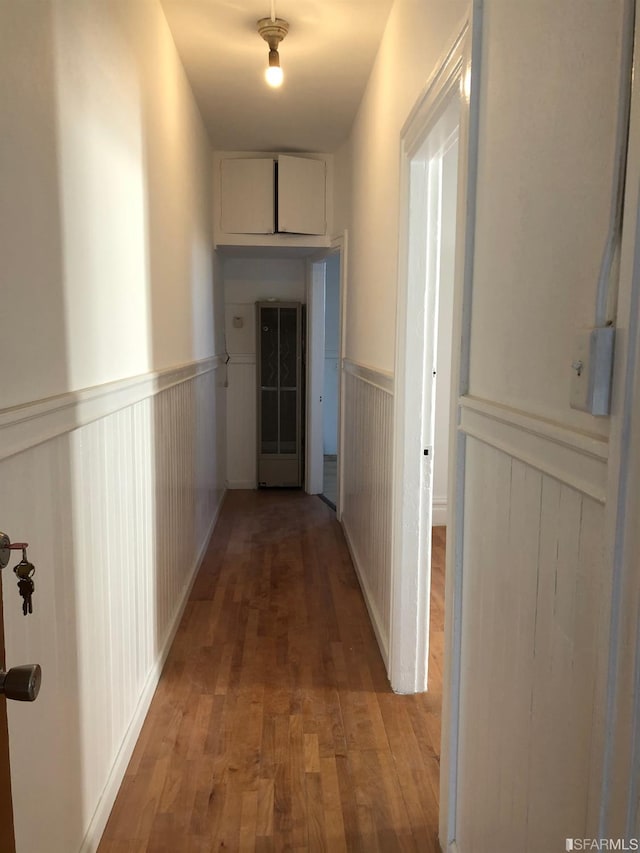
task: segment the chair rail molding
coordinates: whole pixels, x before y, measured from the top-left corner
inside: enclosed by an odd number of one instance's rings
[[[0,411],[0,461],[30,448],[133,405],[143,400],[223,366],[225,362],[224,355],[216,355],[202,360],[119,380],[26,403]]]
[[[471,396],[464,396],[459,399],[461,414],[459,430],[464,433],[496,448],[536,469],[557,479],[601,503],[605,502],[607,486],[607,466],[609,451],[608,440],[597,435],[575,430],[533,414],[508,407],[495,402]]]

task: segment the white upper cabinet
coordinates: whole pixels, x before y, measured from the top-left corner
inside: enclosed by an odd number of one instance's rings
[[[332,155],[312,154],[295,156],[263,152],[214,152],[214,246],[270,246],[320,248],[330,246],[332,197]]]
[[[300,157],[280,155],[278,159],[278,187],[277,224],[278,232],[314,235],[324,235],[326,231],[326,166],[324,161]]]
[[[274,179],[274,159],[222,159],[220,165],[221,219],[221,231],[231,234],[272,234],[275,230]]]

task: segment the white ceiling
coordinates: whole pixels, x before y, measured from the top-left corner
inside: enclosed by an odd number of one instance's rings
[[[334,151],[347,137],[373,63],[393,0],[275,0],[275,14],[290,23],[289,33],[280,46],[281,65],[284,72],[284,83],[279,90],[270,89],[263,80],[269,47],[257,33],[256,21],[271,14],[270,0],[161,0],[175,42],[205,121],[213,147],[220,150],[295,151]]]

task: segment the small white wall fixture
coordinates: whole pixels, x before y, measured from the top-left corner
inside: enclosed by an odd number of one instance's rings
[[[433,369],[437,342],[438,216],[441,203],[442,156],[457,137],[459,143],[451,384],[449,431],[449,464],[445,647],[443,686],[440,825],[440,839],[444,850],[455,850],[461,617],[460,604],[463,538],[464,436],[458,436],[459,398],[467,392],[476,172],[477,144],[477,110],[481,8],[481,0],[473,0],[471,13],[405,123],[401,137],[401,202],[394,411],[392,558],[389,678],[396,693],[412,693],[427,690],[431,541],[434,392]]]

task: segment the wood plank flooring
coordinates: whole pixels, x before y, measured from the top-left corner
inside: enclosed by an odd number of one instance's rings
[[[434,529],[430,692],[416,697],[392,694],[339,524],[323,501],[296,491],[229,492],[99,849],[100,853],[210,853],[214,851],[353,851],[391,853],[398,851],[438,851],[437,833],[444,579],[444,528]]]
[[[335,508],[337,504],[337,455],[324,455],[323,459],[323,497],[327,499]]]

